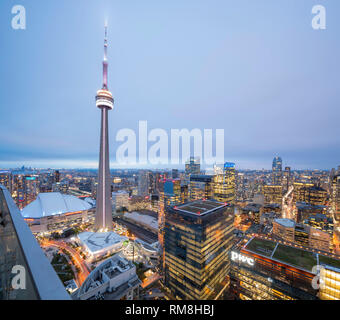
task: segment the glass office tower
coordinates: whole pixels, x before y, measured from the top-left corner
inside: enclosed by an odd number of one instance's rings
[[[190,200],[193,201],[203,199],[211,199],[213,195],[212,190],[212,186],[213,176],[211,175],[191,175],[190,178],[189,190],[190,196]]]
[[[235,168],[235,163],[226,162],[220,172],[216,170],[213,180],[213,198],[218,201],[225,202],[234,203],[236,191]]]
[[[233,242],[233,206],[211,200],[200,200],[182,205],[168,208],[165,217],[164,240],[164,250],[165,264],[164,271],[164,285],[169,299],[193,300],[215,299],[218,296],[228,287],[229,259],[228,255]]]
[[[275,185],[281,185],[282,181],[282,161],[281,157],[276,156],[273,160],[272,167],[272,183]]]

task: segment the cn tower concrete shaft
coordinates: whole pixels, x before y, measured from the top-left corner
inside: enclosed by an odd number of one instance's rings
[[[97,91],[96,101],[96,105],[101,111],[101,123],[100,146],[99,162],[98,181],[97,189],[96,206],[95,229],[98,231],[108,231],[112,229],[112,214],[111,191],[111,179],[109,163],[109,148],[108,125],[108,111],[113,109],[114,104],[114,100],[111,93],[108,89],[107,80],[108,71],[107,52],[107,28],[105,28],[104,52],[103,71],[103,85],[102,89]]]
[[[111,179],[109,163],[109,149],[108,126],[108,108],[102,106],[101,111],[101,128],[100,145],[99,166],[98,179],[97,196],[96,219],[96,229],[112,229],[112,214],[111,191]]]

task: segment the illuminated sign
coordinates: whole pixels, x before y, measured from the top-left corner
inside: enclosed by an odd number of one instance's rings
[[[36,180],[36,177],[26,177],[26,180]]]
[[[230,162],[226,162],[224,165],[224,168],[234,168],[235,167],[235,163]]]
[[[231,254],[231,260],[236,261],[237,261],[248,264],[250,266],[254,266],[254,259],[251,258],[243,255],[237,252],[232,251]]]

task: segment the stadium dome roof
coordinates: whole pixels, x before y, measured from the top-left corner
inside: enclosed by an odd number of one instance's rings
[[[74,196],[70,195],[62,194],[58,192],[53,192],[49,193],[40,193],[36,199],[20,211],[24,218],[35,218],[35,219],[43,217],[57,215],[72,212],[88,210],[93,207],[89,203]]]

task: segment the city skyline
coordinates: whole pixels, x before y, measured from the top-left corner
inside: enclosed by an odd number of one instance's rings
[[[283,0],[270,3],[266,0],[216,0],[209,3],[203,0],[133,2],[74,0],[70,3],[60,0],[39,5],[37,1],[14,5],[4,1],[0,5],[0,43],[4,43],[0,65],[3,77],[0,88],[0,245],[0,300],[17,300],[121,301],[123,316],[196,315],[214,316],[216,301],[277,300],[297,301],[340,300],[340,129],[338,125],[340,96],[339,65],[340,44],[338,38],[340,5],[332,0],[321,5],[312,0]],[[154,302],[159,306],[138,306],[139,301]],[[186,303],[186,301],[206,301],[210,303]]]
[[[22,166],[73,168],[93,168],[97,167],[98,116],[93,109],[93,95],[97,87],[100,68],[98,62],[102,55],[99,40],[103,21],[107,19],[112,29],[109,37],[114,49],[110,56],[113,66],[110,78],[117,101],[117,119],[110,119],[109,125],[115,129],[110,132],[112,168],[124,167],[115,164],[115,151],[119,145],[115,138],[118,129],[128,128],[135,130],[139,120],[147,120],[152,128],[162,128],[168,131],[172,128],[225,129],[225,161],[233,161],[239,169],[270,169],[273,156],[280,155],[284,163],[295,169],[330,169],[338,165],[340,156],[337,123],[339,98],[337,94],[339,90],[337,59],[340,49],[336,39],[338,3],[327,3],[327,30],[316,31],[311,28],[311,16],[312,1],[296,4],[293,0],[272,4],[261,1],[254,4],[250,1],[242,1],[238,4],[218,1],[214,7],[200,2],[181,4],[177,2],[160,7],[154,3],[133,6],[102,1],[95,6],[88,1],[81,15],[75,11],[80,2],[75,1],[66,15],[61,5],[48,4],[42,8],[33,3],[27,4],[27,29],[22,31],[12,30],[5,14],[10,12],[10,3],[1,2],[1,38],[4,43],[4,58],[0,65],[7,77],[0,89],[1,104],[0,123],[3,129],[0,138],[0,166],[4,168]],[[63,10],[63,25],[57,20]],[[135,166],[131,168],[150,168],[151,165]],[[177,166],[151,166],[157,168],[183,167]],[[288,10],[291,14],[288,21],[285,14]]]

